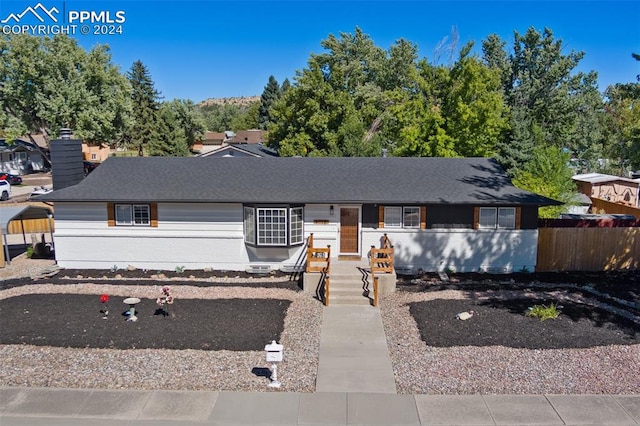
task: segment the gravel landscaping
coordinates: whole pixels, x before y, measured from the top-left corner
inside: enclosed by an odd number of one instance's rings
[[[2,325],[0,351],[3,366],[0,370],[0,386],[43,386],[80,388],[190,390],[274,391],[268,385],[268,367],[263,346],[275,339],[285,347],[284,361],[278,366],[278,380],[283,384],[279,391],[298,392],[311,392],[315,390],[322,309],[322,305],[304,293],[284,288],[269,288],[262,286],[203,285],[193,286],[186,282],[168,281],[175,299],[169,310],[170,316],[157,315],[156,299],[161,293],[161,286],[137,282],[118,285],[97,283],[86,280],[78,283],[36,284],[14,286],[0,291],[0,321]],[[131,322],[121,315],[127,307],[122,301],[128,297],[140,297],[138,321]],[[109,294],[109,319],[102,320],[100,294]]]
[[[25,260],[25,272],[17,273],[22,260],[16,259],[0,284],[0,359],[0,386],[38,386],[108,388],[310,392],[315,390],[323,306],[313,297],[300,291],[296,282],[281,274],[258,277],[209,272],[163,273],[143,271],[63,271],[50,278],[33,280],[35,266]],[[640,394],[640,283],[638,273],[619,274],[586,274],[531,275],[523,276],[461,276],[444,283],[436,275],[399,280],[398,291],[381,299],[380,307],[399,393],[422,394],[539,394],[543,393]],[[277,371],[282,389],[268,388],[268,369],[263,348],[272,339],[284,344],[285,356]],[[559,318],[544,321],[524,315],[532,305],[551,303],[562,305]],[[155,302],[164,285],[169,285],[175,298],[166,317]],[[125,321],[125,297],[140,297],[138,322]],[[100,294],[108,294],[109,319],[102,319]],[[466,322],[454,318],[458,312],[473,310],[475,314]]]
[[[621,299],[594,289],[602,286],[594,281],[580,285],[536,282],[516,283],[511,279],[474,280],[444,283],[432,278],[415,280],[382,300],[381,310],[399,393],[420,394],[605,394],[640,394],[640,306],[636,297],[640,290],[636,282],[637,274],[629,280],[620,282],[615,290],[609,282],[612,295],[632,294],[631,300]],[[525,316],[529,306],[558,302],[562,307],[558,319],[541,320]],[[474,310],[474,315],[466,321],[456,320],[456,313]]]

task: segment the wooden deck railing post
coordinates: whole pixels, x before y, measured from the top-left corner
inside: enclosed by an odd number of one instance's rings
[[[324,302],[325,306],[329,306],[330,286],[330,279],[329,275],[326,275],[325,280],[325,298]]]
[[[373,306],[376,307],[378,306],[378,277],[374,277],[373,284],[374,291]]]

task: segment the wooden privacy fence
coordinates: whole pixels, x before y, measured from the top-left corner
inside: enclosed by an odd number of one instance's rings
[[[622,214],[632,215],[639,219],[640,219],[640,208],[631,207],[596,198],[591,197],[592,204],[591,209],[591,213]]]
[[[544,272],[551,271],[592,271],[636,269],[640,269],[640,227],[559,227],[539,228],[537,264],[536,271]]]
[[[24,226],[24,234],[37,233],[48,233],[54,231],[54,229],[52,229],[54,220],[44,219],[26,219],[21,221],[19,220],[15,220],[11,221],[8,225],[7,232],[9,234],[23,234],[23,224]]]

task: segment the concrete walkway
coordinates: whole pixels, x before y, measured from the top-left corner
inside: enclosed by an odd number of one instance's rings
[[[428,395],[403,395],[372,393],[317,392],[308,394],[277,392],[227,392],[100,390],[0,387],[0,426],[104,426],[111,425],[128,426],[229,425],[530,425],[640,425],[640,396],[578,395],[462,395],[458,396]]]
[[[338,305],[324,308],[320,343],[318,373],[316,383],[316,392],[379,393],[396,394],[395,379],[379,308],[368,306]]]

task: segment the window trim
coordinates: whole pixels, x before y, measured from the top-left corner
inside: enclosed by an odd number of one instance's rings
[[[392,205],[388,206],[379,206],[379,228],[400,229],[426,229],[426,207],[419,205],[407,205],[403,206],[399,205]],[[412,225],[408,225],[406,219],[407,211],[411,209],[415,210],[416,218],[417,222]],[[389,212],[399,210],[399,223],[388,223]]]
[[[298,245],[304,243],[304,207],[293,207],[289,209],[289,245]],[[294,222],[294,212],[299,211],[298,219]],[[299,232],[294,232],[294,225],[296,226],[295,230],[298,231],[297,225],[299,225]],[[294,242],[294,237],[296,238]]]
[[[115,211],[115,226],[136,226],[151,227],[151,206],[148,204],[118,203],[114,205]],[[130,216],[130,221],[126,222],[120,221],[118,219],[118,207],[128,207],[129,212]],[[146,210],[144,216],[146,216],[146,220],[143,222],[138,223],[136,219],[136,209],[143,208]],[[144,221],[145,217],[142,217]]]
[[[514,207],[500,207],[498,208],[497,217],[497,221],[496,225],[497,229],[516,229],[517,224],[516,226],[517,209]],[[508,210],[512,210],[512,225],[508,226],[501,226],[500,223],[500,215],[501,211],[505,211]]]
[[[243,210],[243,220],[244,238],[245,242],[255,246],[256,242],[256,227],[255,208],[245,206]]]
[[[420,206],[403,206],[402,213],[402,222],[403,228],[408,229],[420,229],[421,225],[421,210]],[[407,210],[409,209],[415,209],[416,211],[417,212],[413,213],[417,215],[417,222],[413,225],[407,225],[406,218]]]
[[[158,227],[158,205],[155,203],[141,203],[107,203],[107,226],[112,227]],[[131,223],[118,223],[116,219],[117,217],[116,210],[117,212],[117,206],[129,206],[131,217]],[[146,207],[147,223],[135,223],[134,210],[135,207],[142,207],[142,206]]]
[[[476,226],[475,225],[476,229],[510,230],[519,229],[519,207],[503,207],[477,207],[477,214],[475,222]],[[513,220],[511,226],[500,226],[500,213],[507,210],[511,210]],[[488,211],[491,210],[492,214],[493,224],[489,226],[481,223],[482,215],[482,211]]]
[[[272,247],[275,246],[287,246],[288,240],[289,221],[288,218],[288,209],[281,207],[258,207],[256,210],[256,245]],[[282,237],[278,235],[273,234],[282,232],[280,221],[267,223],[267,217],[275,218],[277,219],[284,218],[284,241],[280,242]],[[266,211],[277,212],[279,214],[268,216],[264,214]],[[265,242],[270,238],[272,242]],[[271,225],[270,229],[268,229],[267,225]],[[263,229],[261,231],[261,225],[263,225]],[[260,219],[264,219],[263,223]],[[278,242],[273,243],[274,240]]]
[[[403,210],[402,206],[384,206],[384,211],[383,228],[403,228]],[[400,220],[396,223],[390,223],[388,220],[390,215],[389,212],[399,210],[398,219]]]
[[[303,245],[305,241],[304,234],[304,206],[294,205],[243,205],[243,226],[244,240],[245,244],[255,247],[290,247]],[[260,232],[261,220],[260,213],[268,210],[275,211],[285,211],[284,215],[278,217],[284,217],[284,229],[285,233],[284,242],[279,241],[274,243],[273,240],[274,236],[271,234],[272,242],[264,242],[261,238]],[[299,240],[295,238],[292,226],[299,221],[294,222],[293,219],[296,210],[300,210],[300,231]],[[252,218],[253,223],[247,223],[248,216]],[[281,233],[282,229],[276,229],[275,232]],[[269,231],[274,232],[274,228]],[[252,232],[248,231],[252,228]]]

